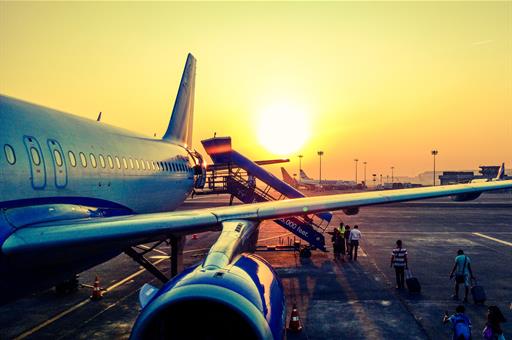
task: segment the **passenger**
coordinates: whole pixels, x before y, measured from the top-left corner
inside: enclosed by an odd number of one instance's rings
[[[346,254],[349,255],[350,251],[350,242],[349,238],[350,234],[350,227],[351,226],[347,225],[345,227],[344,237],[346,249]]]
[[[345,257],[346,249],[345,234],[346,230],[343,222],[341,220],[339,225],[338,230],[340,238],[340,243],[339,245],[340,249],[340,254],[342,258],[343,262]]]
[[[396,288],[401,289],[405,288],[405,270],[408,270],[407,252],[406,248],[402,248],[402,241],[397,239],[396,244],[396,248],[392,251],[390,267],[394,266],[396,277]]]
[[[335,226],[332,230],[332,232],[327,232],[332,235],[331,239],[333,247],[333,252],[334,260],[338,259],[339,255],[338,254],[339,249],[337,246],[339,235],[338,231],[336,227]]]
[[[486,340],[498,340],[505,339],[504,336],[503,331],[500,324],[507,321],[500,310],[497,306],[489,306],[488,308],[487,321],[485,327],[483,331],[483,338]]]
[[[353,226],[355,227],[351,231],[349,236],[350,244],[350,251],[349,258],[352,259],[353,257],[354,261],[357,261],[357,256],[359,244],[360,239],[362,238],[362,234],[359,230],[358,225]]]
[[[451,296],[455,300],[459,300],[459,285],[463,283],[465,288],[465,296],[463,302],[466,303],[468,302],[468,296],[470,284],[470,280],[475,278],[472,271],[471,266],[471,261],[469,257],[464,254],[463,250],[459,249],[455,258],[455,263],[453,268],[450,274],[450,280],[454,277],[455,272],[455,294]]]
[[[333,237],[333,247],[335,260],[339,260],[342,255],[344,240],[338,228],[335,228],[333,232],[334,232]],[[344,256],[343,258],[343,262],[344,260]]]
[[[453,334],[453,340],[467,340],[471,339],[471,327],[472,327],[470,319],[464,313],[466,308],[462,305],[456,306],[456,313],[448,317],[448,313],[446,311],[443,319],[443,323],[447,323],[450,322],[452,326]]]

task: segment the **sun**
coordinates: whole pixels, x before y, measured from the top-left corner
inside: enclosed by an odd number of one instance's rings
[[[310,137],[310,126],[308,116],[305,110],[298,106],[290,103],[275,103],[263,109],[259,116],[258,129],[258,137],[260,144],[273,154],[283,156],[292,154],[300,150]]]

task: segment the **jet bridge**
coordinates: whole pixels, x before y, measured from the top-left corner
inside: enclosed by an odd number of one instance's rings
[[[231,148],[231,137],[217,137],[201,141],[204,148],[214,163],[207,166],[206,185],[202,190],[195,190],[195,195],[208,194],[217,194],[226,193],[231,195],[231,204],[234,197],[245,203],[272,201],[305,197],[302,193],[273,175],[254,162]],[[273,220],[278,224],[307,242],[314,248],[326,251],[324,234],[332,217],[330,212],[291,217]],[[268,162],[257,162],[261,164],[268,164]]]

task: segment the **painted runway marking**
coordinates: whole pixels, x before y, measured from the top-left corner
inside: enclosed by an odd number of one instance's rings
[[[489,236],[482,234],[478,232],[473,232],[472,234],[476,236],[477,236],[491,240],[505,245],[512,246],[512,243],[510,242],[505,241]]]
[[[35,333],[45,327],[51,324],[74,311],[90,302],[90,297],[84,300],[49,319],[33,328],[25,332],[14,338],[14,340],[20,340],[25,338]],[[111,291],[146,271],[146,269],[141,269],[118,282],[112,285],[105,289],[106,293],[107,292]],[[152,265],[156,265],[166,259],[162,257],[162,259],[155,261]]]

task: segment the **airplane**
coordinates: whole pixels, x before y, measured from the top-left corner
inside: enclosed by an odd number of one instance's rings
[[[297,188],[301,187],[305,188],[309,190],[340,190],[355,189],[363,187],[362,186],[353,181],[337,180],[327,180],[322,179],[321,183],[317,180],[308,177],[306,173],[301,168],[300,173],[299,180],[292,178],[285,168],[281,167],[282,176],[284,181],[288,184],[293,186]]]
[[[168,338],[211,338],[282,339],[286,319],[283,287],[276,273],[269,263],[254,253],[261,221],[338,210],[352,210],[371,205],[455,195],[467,201],[480,192],[512,188],[512,180],[411,189],[331,195],[184,211],[174,211],[190,194],[197,183],[204,182],[204,162],[200,154],[193,150],[192,143],[196,59],[189,53],[185,66],[167,130],[161,139],[150,138],[94,120],[90,120],[5,96],[0,97],[0,303],[5,303],[32,292],[67,280],[76,274],[125,252],[165,283],[160,289],[146,284],[141,288],[139,298],[143,308],[132,329],[131,339]],[[218,239],[201,262],[189,268],[179,271],[185,235],[210,230],[221,231]],[[133,247],[145,243],[170,239],[171,243],[171,265],[174,277],[169,280],[136,253]],[[203,316],[200,327],[196,324],[199,311]]]

